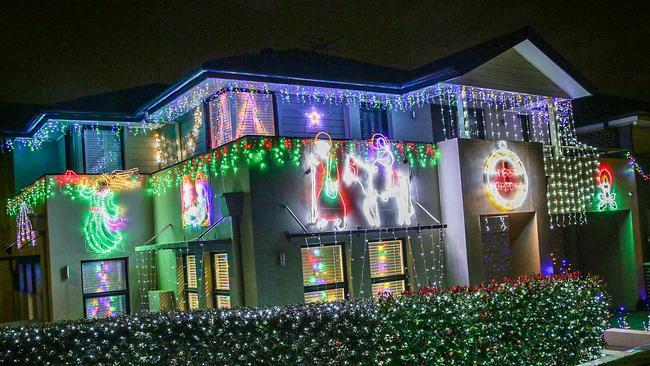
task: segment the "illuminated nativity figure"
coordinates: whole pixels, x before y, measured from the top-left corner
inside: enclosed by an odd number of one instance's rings
[[[325,229],[331,224],[335,230],[341,230],[345,228],[347,224],[347,210],[346,203],[341,191],[339,168],[335,157],[332,151],[332,140],[328,133],[321,132],[316,135],[313,141],[313,150],[306,161],[309,167],[306,174],[310,175],[311,189],[311,209],[310,213],[311,219],[311,223],[316,225],[320,229]]]

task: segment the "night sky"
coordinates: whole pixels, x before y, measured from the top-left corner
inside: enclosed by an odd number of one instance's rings
[[[0,60],[0,101],[51,103],[72,98],[156,82],[173,83],[208,59],[258,51],[263,48],[301,48],[309,50],[321,43],[344,36],[327,50],[328,54],[386,65],[410,69],[529,24],[602,92],[650,102],[650,28],[647,17],[650,12],[650,1],[581,1],[575,2],[563,1],[495,2],[432,1],[428,2],[375,1],[370,6],[349,1],[291,1],[269,0],[223,1],[177,1],[168,3],[156,1],[110,2],[83,1],[45,2],[4,7],[0,16],[2,56]]]

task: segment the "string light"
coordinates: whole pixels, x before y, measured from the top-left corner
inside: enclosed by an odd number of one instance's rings
[[[627,151],[626,155],[629,160],[633,166],[636,173],[644,180],[642,181],[646,181],[650,180],[650,176],[647,175],[644,170],[633,155]]]
[[[16,226],[17,230],[16,239],[16,244],[18,251],[25,245],[31,244],[32,247],[37,246],[36,237],[37,239],[37,232],[33,230],[32,224],[29,215],[33,213],[33,211],[31,207],[26,201],[21,202],[16,220]]]
[[[538,365],[576,365],[602,356],[602,332],[607,328],[608,306],[602,284],[596,278],[566,274],[550,277],[522,277],[515,281],[488,284],[474,288],[460,287],[445,289],[427,287],[406,296],[380,299],[253,308],[216,309],[187,312],[151,312],[93,320],[72,321],[50,324],[35,324],[0,328],[0,359],[12,364],[181,364],[380,364],[403,363],[419,365],[443,363],[447,365],[518,365],[522,363]]]

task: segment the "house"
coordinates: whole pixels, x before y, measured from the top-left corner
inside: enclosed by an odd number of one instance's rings
[[[412,70],[402,70],[301,50],[268,51],[210,61],[172,86],[154,85],[79,99],[52,106],[24,106],[22,120],[11,118],[12,130],[3,132],[5,191],[14,190],[6,205],[12,234],[0,261],[0,276],[9,279],[1,289],[3,320],[60,320],[153,310],[272,305],[374,296],[380,293],[398,293],[428,284],[437,286],[468,285],[525,274],[562,272],[569,268],[602,274],[616,303],[631,307],[644,295],[635,177],[626,159],[600,159],[593,148],[576,140],[571,100],[591,95],[592,86],[532,30],[522,29]]]

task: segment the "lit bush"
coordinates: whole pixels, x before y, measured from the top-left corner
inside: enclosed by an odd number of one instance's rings
[[[602,348],[602,334],[607,325],[608,309],[600,279],[591,276],[583,277],[576,273],[550,277],[536,276],[522,277],[515,281],[496,282],[478,287],[456,287],[448,289],[424,288],[417,293],[397,298],[388,298],[380,303],[379,312],[397,333],[396,341],[386,345],[383,351],[394,359],[406,364],[483,365],[572,365],[600,356]]]
[[[374,302],[361,300],[328,304],[297,305],[251,309],[213,310],[193,312],[151,313],[100,320],[86,320],[16,328],[0,328],[0,364],[90,364],[94,365],[137,364],[299,365],[364,364],[524,365],[575,364],[598,356],[602,348],[601,335],[606,324],[607,308],[600,283],[595,278],[566,275],[552,278],[526,277],[515,281],[475,288],[423,289],[418,293]]]

